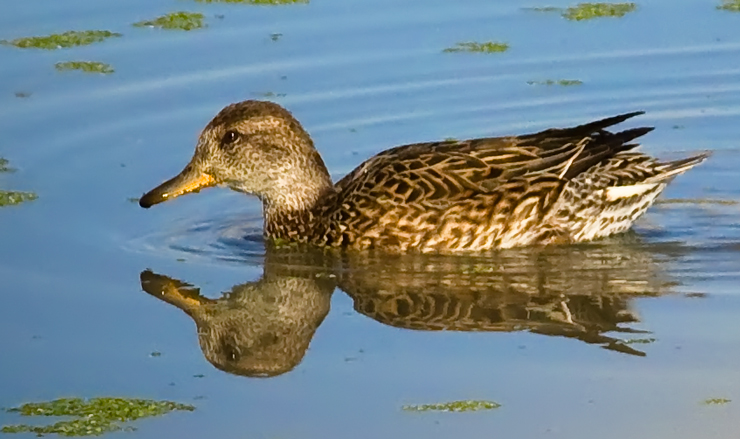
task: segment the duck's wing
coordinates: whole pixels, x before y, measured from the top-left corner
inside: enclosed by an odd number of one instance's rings
[[[512,184],[529,186],[538,180],[566,182],[586,170],[620,152],[629,150],[639,145],[630,142],[654,128],[637,128],[615,133],[610,132],[605,129],[643,112],[634,112],[604,119],[571,128],[546,130],[536,133],[518,136],[424,143],[400,146],[383,152],[366,161],[336,184],[337,192],[346,196],[359,195],[363,198],[384,198],[401,203],[444,203],[469,198],[477,194],[494,192]]]

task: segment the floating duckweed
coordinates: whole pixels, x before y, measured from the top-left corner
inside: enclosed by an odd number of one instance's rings
[[[295,4],[297,3],[308,4],[309,0],[196,0],[197,2],[204,3],[239,3],[259,5],[272,5]]]
[[[19,204],[25,202],[36,200],[39,196],[37,194],[30,192],[26,192],[10,191],[0,190],[0,207],[10,206]]]
[[[131,427],[124,427],[119,422],[126,422],[148,417],[160,416],[175,410],[193,411],[195,406],[167,401],[159,401],[140,399],[116,398],[105,397],[86,400],[79,398],[67,398],[59,399],[48,402],[25,404],[19,407],[8,409],[7,412],[16,412],[23,416],[70,416],[79,418],[42,426],[21,424],[4,426],[1,431],[5,433],[33,433],[40,435],[55,433],[64,436],[97,436],[109,432],[135,429]]]
[[[740,12],[740,0],[723,0],[721,5],[718,5],[716,9],[725,10],[736,12]]]
[[[456,401],[445,403],[414,405],[405,405],[401,408],[405,411],[412,411],[421,412],[432,411],[455,412],[463,412],[495,409],[501,407],[501,404],[492,401],[478,400],[469,400],[467,401]]]
[[[16,170],[8,166],[8,160],[1,157],[0,158],[0,172],[13,172]]]
[[[21,48],[35,48],[51,50],[87,45],[103,41],[112,37],[121,37],[123,34],[108,31],[94,30],[86,31],[70,31],[59,34],[54,34],[46,36],[34,37],[26,37],[13,40],[1,40],[0,43]]]
[[[521,8],[528,11],[539,12],[562,12],[564,8],[549,6],[545,7],[533,7]]]
[[[482,43],[474,42],[464,42],[458,43],[453,47],[444,49],[443,52],[449,53],[458,52],[492,53],[498,53],[507,51],[509,47],[508,43],[492,42],[487,42]]]
[[[55,68],[59,71],[76,70],[80,70],[87,73],[92,73],[111,74],[115,71],[111,65],[101,62],[79,61],[70,61],[66,62],[60,62],[55,64]]]
[[[553,85],[566,86],[582,85],[584,83],[579,80],[569,80],[565,79],[555,80],[550,79],[543,81],[527,81],[527,84],[532,85],[545,85],[549,86]]]
[[[622,340],[622,344],[623,343],[627,345],[632,344],[648,344],[653,343],[657,340],[654,338],[636,338],[634,339],[630,339]]]
[[[288,94],[284,93],[277,93],[270,91],[266,92],[258,92],[252,93],[256,96],[261,97],[284,97]]]
[[[701,402],[705,405],[723,405],[727,404],[731,402],[731,400],[726,398],[710,398],[703,401]]]
[[[636,3],[581,3],[573,7],[569,7],[562,15],[566,19],[578,21],[591,19],[601,17],[621,17],[632,11],[636,10]]]
[[[164,29],[171,29],[188,31],[205,27],[204,21],[205,17],[203,14],[180,11],[164,15],[152,20],[141,21],[133,24],[136,27],[156,27]]]

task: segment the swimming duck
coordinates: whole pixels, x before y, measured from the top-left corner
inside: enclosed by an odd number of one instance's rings
[[[258,197],[262,201],[266,239],[359,249],[378,249],[391,252],[459,252],[589,241],[625,231],[651,204],[673,178],[707,159],[706,153],[675,161],[662,161],[633,150],[639,145],[631,141],[654,129],[646,126],[613,133],[605,129],[644,112],[628,113],[569,128],[548,130],[519,136],[442,141],[398,146],[375,155],[334,184],[309,135],[291,113],[276,103],[250,100],[226,106],[209,122],[200,135],[193,158],[181,173],[142,196],[139,203],[144,208],[211,186],[223,186]]]

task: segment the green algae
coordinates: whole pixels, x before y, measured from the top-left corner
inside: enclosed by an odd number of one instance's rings
[[[637,6],[635,3],[581,3],[575,6],[567,8],[562,14],[563,17],[569,20],[579,21],[592,19],[602,17],[622,17],[628,13],[636,10]]]
[[[506,43],[494,42],[490,41],[481,43],[477,42],[462,42],[458,43],[453,47],[445,48],[442,52],[449,53],[461,52],[482,53],[499,53],[507,51],[510,46]]]
[[[70,31],[59,34],[53,34],[45,36],[29,37],[18,38],[13,40],[0,40],[0,44],[11,45],[20,48],[34,48],[50,50],[88,45],[106,40],[113,37],[121,37],[122,34],[114,32],[99,30],[88,30],[86,31]]]
[[[196,2],[203,3],[237,3],[259,5],[274,5],[297,4],[308,4],[310,0],[195,0]]]
[[[717,9],[730,11],[735,12],[740,12],[740,0],[723,0],[721,5],[717,5]]]
[[[54,434],[71,437],[86,436],[96,436],[115,431],[132,431],[134,427],[121,425],[121,423],[133,421],[143,418],[161,416],[175,410],[184,411],[195,411],[195,406],[167,401],[160,401],[141,399],[103,397],[90,399],[74,398],[64,398],[46,402],[25,404],[15,408],[7,409],[7,412],[20,414],[22,416],[60,416],[73,417],[78,419],[65,420],[48,425],[29,425],[23,424],[3,426],[1,432],[6,433],[33,433],[37,435]]]
[[[547,7],[529,7],[521,8],[527,11],[538,12],[562,12],[564,8],[549,6],[545,6]]]
[[[102,62],[80,61],[69,61],[65,62],[60,62],[55,64],[55,68],[59,71],[78,70],[88,73],[111,74],[115,71],[111,65]]]
[[[7,159],[0,157],[0,172],[15,172],[15,169],[8,166],[9,163]]]
[[[584,83],[579,80],[572,80],[564,79],[556,80],[549,79],[542,81],[527,81],[527,85],[543,85],[550,86],[554,85],[565,86],[570,86],[581,85]]]
[[[723,405],[727,404],[731,402],[731,400],[726,398],[708,398],[710,399],[706,399],[701,403],[704,405]]]
[[[405,411],[424,412],[431,411],[454,412],[465,412],[496,409],[502,406],[500,404],[492,401],[480,400],[466,400],[462,401],[456,401],[444,403],[413,405],[404,405],[401,409]]]
[[[183,30],[188,31],[205,27],[205,16],[200,13],[195,13],[183,11],[178,11],[161,16],[151,20],[146,20],[134,23],[133,26],[138,27],[154,27],[171,30]]]
[[[288,95],[285,93],[277,93],[270,91],[266,92],[256,92],[252,94],[258,97],[268,98],[275,97],[284,97]]]
[[[0,190],[0,207],[10,206],[19,204],[30,201],[36,200],[38,197],[38,195],[32,192],[28,192],[10,191]]]

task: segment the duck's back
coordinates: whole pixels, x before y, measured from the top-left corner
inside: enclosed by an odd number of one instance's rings
[[[662,163],[646,155],[628,151],[639,145],[630,142],[653,128],[636,128],[612,134],[604,129],[641,113],[630,113],[567,129],[552,129],[525,136],[422,143],[397,147],[383,152],[366,161],[335,185],[336,192],[322,208],[322,240],[330,244],[361,248],[379,248],[392,251],[476,251],[527,245],[585,241],[626,230],[649,206],[673,176],[690,168],[704,159],[704,155],[674,163]]]

